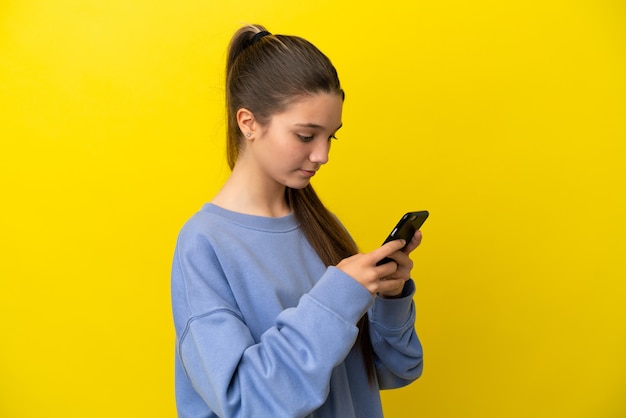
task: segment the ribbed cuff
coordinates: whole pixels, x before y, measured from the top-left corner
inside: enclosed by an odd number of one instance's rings
[[[404,288],[400,297],[391,299],[386,299],[381,297],[377,297],[374,305],[370,312],[370,320],[379,324],[383,327],[389,329],[395,329],[403,327],[408,320],[412,318],[414,309],[413,300],[413,296],[416,290],[414,281],[410,279],[405,284]]]

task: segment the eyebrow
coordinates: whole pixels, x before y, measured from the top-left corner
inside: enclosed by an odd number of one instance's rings
[[[300,127],[304,127],[316,129],[324,129],[324,127],[320,125],[313,123],[296,123],[295,125]],[[343,125],[344,124],[340,124],[335,130],[336,131],[338,131]]]

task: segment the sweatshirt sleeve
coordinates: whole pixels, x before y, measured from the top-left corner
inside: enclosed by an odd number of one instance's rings
[[[336,268],[330,266],[309,293],[303,295],[296,307],[286,309],[278,315],[274,325],[261,335],[260,341],[255,341],[238,308],[219,263],[209,244],[197,236],[191,243],[179,243],[176,249],[172,277],[172,294],[177,337],[177,349],[178,361],[189,383],[209,407],[219,416],[237,417],[250,416],[303,416],[318,408],[326,400],[332,370],[347,356],[358,334],[357,321],[373,303],[373,299],[366,289]]]
[[[393,299],[376,298],[376,302],[369,312],[371,340],[375,355],[376,369],[381,389],[391,389],[405,386],[421,376],[423,367],[423,357],[422,346],[414,328],[415,316],[415,309],[413,298],[415,287],[413,280],[409,280],[406,284],[401,297]]]

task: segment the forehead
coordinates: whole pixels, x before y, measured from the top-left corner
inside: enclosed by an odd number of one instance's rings
[[[312,127],[335,130],[341,125],[343,102],[342,97],[337,94],[331,93],[318,93],[310,96],[304,96],[296,101],[292,102],[284,111],[273,115],[272,119],[286,124],[301,125],[305,125]]]

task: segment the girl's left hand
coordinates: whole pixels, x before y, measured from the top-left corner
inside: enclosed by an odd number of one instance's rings
[[[417,230],[410,242],[406,245],[404,249],[393,253],[388,257],[394,260],[398,266],[394,273],[381,279],[380,289],[379,287],[378,295],[384,298],[391,298],[399,296],[402,292],[405,282],[409,280],[411,271],[413,267],[413,261],[410,259],[409,254],[420,245],[422,238],[422,232]]]

